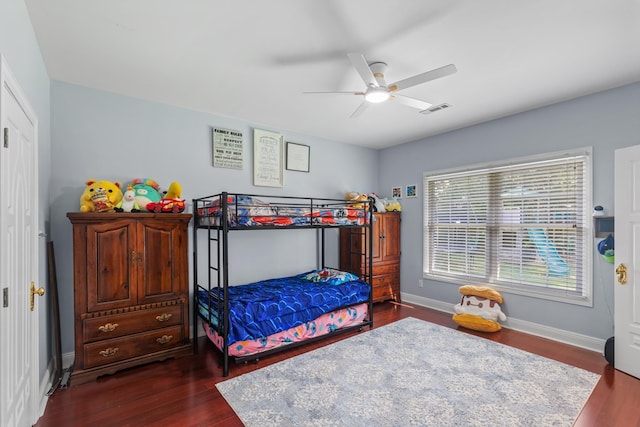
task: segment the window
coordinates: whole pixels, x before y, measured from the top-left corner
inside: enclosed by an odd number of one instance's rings
[[[425,277],[454,282],[458,284],[485,284],[506,291],[586,305],[591,305],[591,279],[586,260],[591,258],[591,250],[588,241],[588,208],[591,204],[590,187],[590,149],[561,155],[554,155],[452,172],[424,175],[424,254],[423,265]]]

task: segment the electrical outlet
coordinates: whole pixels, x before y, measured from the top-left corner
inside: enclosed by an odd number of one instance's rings
[[[418,281],[418,287],[422,288],[424,285],[423,281],[424,280],[420,279]]]

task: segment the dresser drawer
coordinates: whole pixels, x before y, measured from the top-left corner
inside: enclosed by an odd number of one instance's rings
[[[174,347],[183,343],[183,335],[181,325],[168,328],[160,329],[148,332],[120,338],[105,340],[84,345],[84,365],[85,369],[153,353]]]
[[[385,275],[374,275],[373,280],[372,287],[386,286],[399,286],[399,281],[400,277],[399,274],[389,274]]]
[[[177,305],[135,311],[124,313],[85,319],[83,322],[83,335],[85,343],[118,337],[170,326],[177,325],[182,323],[184,307],[182,303]]]
[[[397,262],[392,264],[380,265],[374,265],[373,268],[373,274],[374,276],[384,274],[388,274],[399,273],[400,271],[400,266]]]
[[[383,300],[392,299],[399,300],[399,274],[389,274],[391,275],[376,276],[373,278],[372,291],[372,298],[374,302],[385,301]]]

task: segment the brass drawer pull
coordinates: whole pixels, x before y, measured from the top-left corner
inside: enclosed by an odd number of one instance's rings
[[[160,338],[156,339],[156,342],[159,344],[166,344],[170,342],[173,338],[171,335],[164,335]]]
[[[105,333],[110,332],[112,332],[120,325],[116,323],[108,323],[106,324],[98,327],[98,328],[101,332]]]
[[[172,314],[170,313],[164,313],[161,315],[159,315],[155,317],[156,320],[160,322],[164,322],[169,320],[170,318],[171,320]]]
[[[116,354],[119,349],[120,348],[115,347],[115,348],[110,347],[105,350],[99,352],[100,355],[104,357],[108,357],[113,356]]]

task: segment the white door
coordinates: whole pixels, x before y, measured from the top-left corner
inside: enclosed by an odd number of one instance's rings
[[[616,270],[614,282],[615,290],[615,338],[614,361],[615,368],[634,376],[640,378],[640,258],[640,200],[640,145],[616,150],[615,155],[615,254],[615,265]]]
[[[32,426],[37,419],[39,398],[38,363],[39,353],[38,342],[38,310],[30,310],[30,286],[32,282],[38,287],[38,229],[37,176],[37,120],[8,69],[5,60],[1,56],[0,75],[1,92],[0,97],[0,283],[2,298],[0,316],[0,425],[10,427]],[[36,306],[42,304],[36,295]]]

